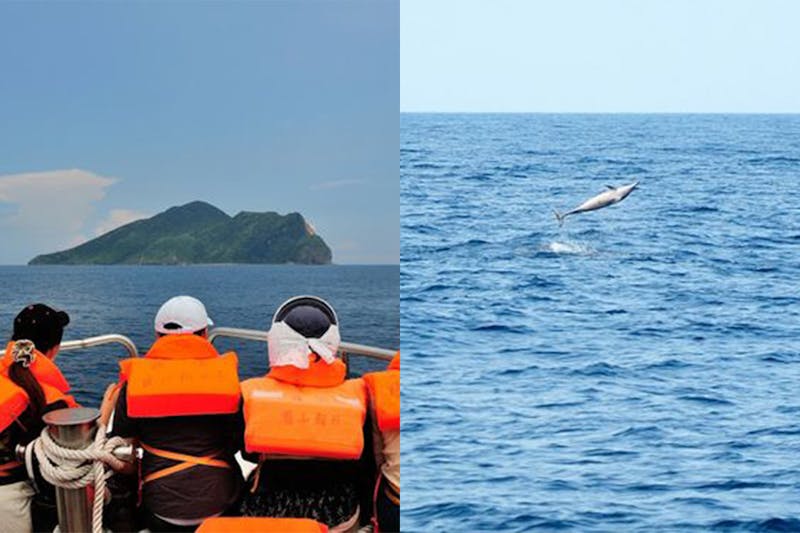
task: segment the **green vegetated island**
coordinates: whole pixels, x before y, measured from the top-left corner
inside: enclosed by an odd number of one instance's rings
[[[132,222],[68,250],[38,256],[30,261],[30,265],[53,264],[163,264],[218,264],[222,263],[297,264],[330,264],[332,259],[331,249],[298,212],[280,216],[274,212],[241,212],[233,217],[205,202],[196,201],[185,205],[171,208],[150,218]]]

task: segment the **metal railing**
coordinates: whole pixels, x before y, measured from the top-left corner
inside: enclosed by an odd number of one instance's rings
[[[138,351],[136,346],[132,340],[124,335],[116,334],[108,334],[82,339],[65,341],[60,344],[60,351],[67,351],[87,348],[99,346],[107,344],[121,344],[127,351],[130,357],[138,357]]]
[[[343,359],[347,360],[347,355],[358,355],[383,361],[390,361],[395,354],[396,351],[355,343],[341,342],[339,352]],[[268,342],[268,335],[266,331],[248,329],[224,327],[212,328],[208,336],[209,341],[213,343],[216,338],[221,337],[225,337],[262,342]]]
[[[65,341],[61,343],[60,351],[66,351],[89,348],[109,344],[119,344],[123,346],[131,357],[138,357],[138,350],[134,342],[129,338],[120,334],[106,334],[82,339]],[[339,354],[344,358],[348,355],[357,355],[384,361],[390,361],[396,352],[392,350],[380,348],[362,344],[346,342],[340,342]],[[268,343],[268,332],[261,330],[225,327],[212,328],[207,338],[212,342],[219,337],[233,338]]]

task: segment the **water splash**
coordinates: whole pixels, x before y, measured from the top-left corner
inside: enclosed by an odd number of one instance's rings
[[[566,241],[562,242],[558,241],[553,241],[543,245],[543,250],[556,254],[563,255],[590,255],[596,252],[590,245],[583,243],[572,241]]]

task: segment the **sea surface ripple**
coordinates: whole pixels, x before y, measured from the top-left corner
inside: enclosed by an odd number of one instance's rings
[[[403,346],[403,529],[410,531],[706,531],[800,531],[800,209],[800,116],[692,115],[403,114],[401,118],[401,338]],[[606,187],[640,181],[641,185],[623,204],[570,218],[559,228],[552,211],[572,208]]]

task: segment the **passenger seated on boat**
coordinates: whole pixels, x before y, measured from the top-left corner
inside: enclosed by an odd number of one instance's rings
[[[269,336],[269,360],[271,368],[267,376],[245,380],[242,384],[245,424],[245,448],[249,458],[259,464],[248,480],[251,489],[244,497],[241,509],[243,515],[313,519],[328,526],[332,532],[353,531],[369,522],[372,492],[376,474],[366,402],[366,389],[362,379],[346,379],[346,365],[336,356],[340,340],[336,312],[324,301],[314,296],[301,296],[290,299],[280,306],[273,318]]]
[[[143,521],[151,531],[194,531],[205,518],[224,514],[237,503],[243,484],[242,474],[233,455],[241,448],[243,427],[236,355],[232,351],[221,356],[207,339],[207,328],[212,324],[201,301],[187,296],[169,299],[160,309],[155,319],[156,341],[143,358],[132,358],[121,362],[121,387],[114,414],[112,434],[136,439],[144,451],[141,467],[141,510]]]
[[[369,394],[370,411],[372,415],[374,448],[380,471],[376,484],[374,496],[374,520],[376,532],[396,532],[400,530],[399,516],[400,510],[400,355],[398,351],[385,371],[364,374],[364,378]]]
[[[41,416],[52,410],[77,406],[75,400],[68,394],[69,384],[53,361],[59,350],[64,328],[69,322],[69,315],[43,304],[33,304],[23,309],[15,318],[12,337],[0,362],[0,517],[3,531],[27,532],[32,531],[52,531],[57,524],[54,488],[41,478],[35,456],[30,457],[31,464],[26,465],[16,460],[15,447],[19,444],[26,445],[40,434],[44,426]]]

